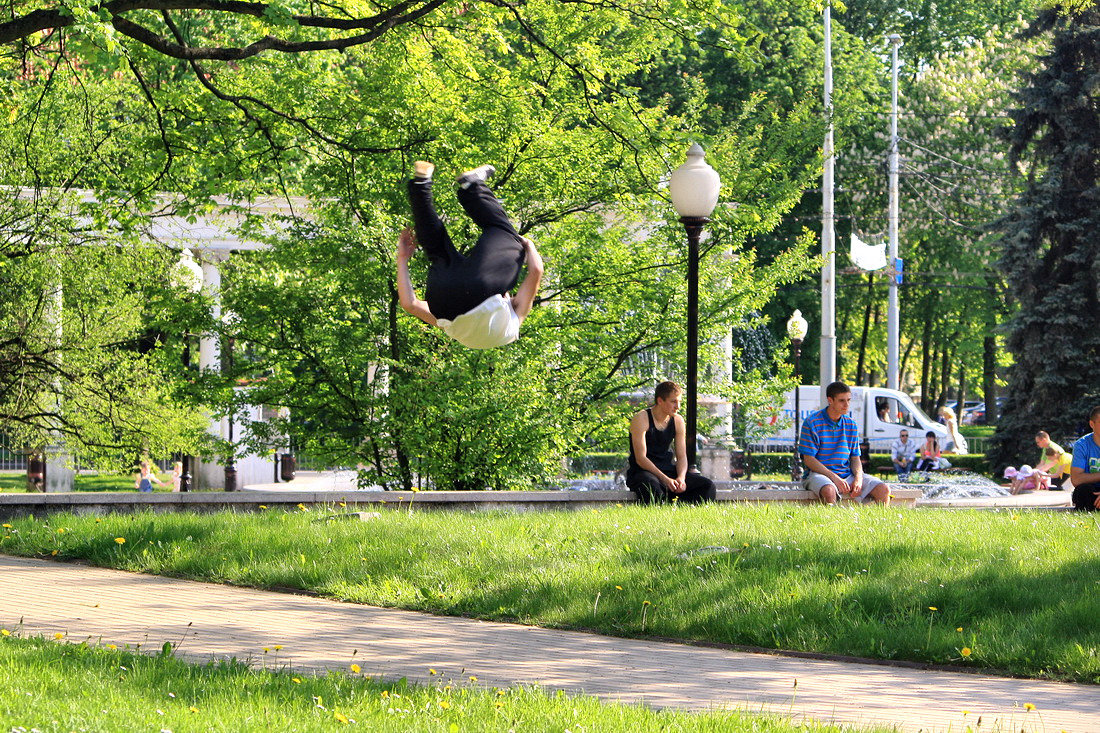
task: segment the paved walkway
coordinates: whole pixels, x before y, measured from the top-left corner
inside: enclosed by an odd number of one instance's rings
[[[137,644],[154,651],[166,641],[180,642],[179,655],[193,659],[230,656],[260,662],[264,647],[283,645],[276,662],[304,671],[347,668],[353,660],[367,674],[430,682],[429,667],[460,681],[474,674],[485,687],[535,683],[550,689],[583,692],[609,699],[697,710],[726,707],[771,711],[788,717],[863,724],[893,724],[906,731],[962,731],[982,716],[982,730],[1100,732],[1100,686],[1075,685],[744,653],[453,618],[79,566],[0,556],[0,626],[14,629],[22,618],[24,633],[51,635],[61,630],[71,642],[89,638],[115,644]]]

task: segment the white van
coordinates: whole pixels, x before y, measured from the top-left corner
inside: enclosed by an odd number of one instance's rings
[[[852,387],[852,398],[849,413],[856,423],[860,437],[868,439],[872,451],[878,453],[889,452],[891,444],[898,438],[903,429],[908,431],[910,440],[920,447],[928,431],[935,432],[942,451],[954,450],[954,443],[946,426],[938,423],[925,414],[908,395],[900,391],[876,387]],[[783,407],[774,413],[767,423],[768,427],[774,426],[775,432],[768,436],[751,441],[761,449],[782,448],[790,450],[794,440],[795,396],[794,389],[786,393]],[[799,388],[799,424],[813,412],[822,409],[822,389],[815,385],[804,385]]]

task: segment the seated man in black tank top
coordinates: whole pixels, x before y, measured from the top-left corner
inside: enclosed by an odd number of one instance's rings
[[[637,493],[640,500],[646,503],[675,498],[680,502],[694,503],[715,500],[716,491],[714,482],[696,472],[688,472],[685,422],[678,413],[681,389],[675,382],[665,381],[656,386],[654,406],[635,414],[630,423],[630,455],[626,481],[628,488]]]

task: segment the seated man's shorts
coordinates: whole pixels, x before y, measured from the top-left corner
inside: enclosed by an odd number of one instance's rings
[[[832,481],[825,475],[807,471],[802,483],[804,489],[811,491],[820,498],[822,489],[827,486],[833,486]],[[857,501],[864,502],[874,489],[885,482],[878,478],[864,473],[862,479],[862,487]],[[848,499],[855,500],[854,495],[842,494],[838,492],[838,500]]]

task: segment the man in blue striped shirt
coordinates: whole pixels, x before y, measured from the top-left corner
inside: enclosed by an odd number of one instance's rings
[[[848,414],[853,393],[847,385],[840,381],[831,383],[826,389],[827,407],[808,415],[801,428],[798,450],[808,471],[803,481],[804,488],[814,492],[824,503],[835,504],[841,496],[860,501],[872,500],[885,504],[889,503],[890,491],[888,485],[876,477],[864,475],[861,464],[858,431],[855,421]]]

